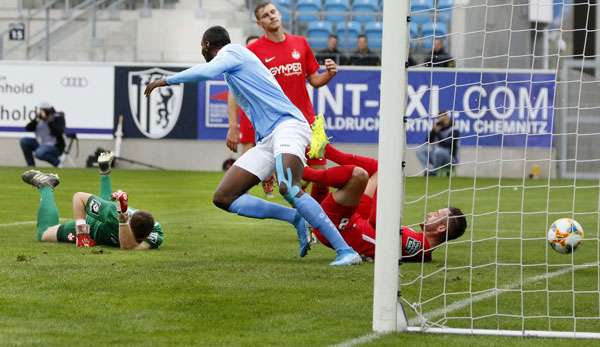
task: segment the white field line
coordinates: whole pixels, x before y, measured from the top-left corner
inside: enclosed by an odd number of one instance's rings
[[[36,224],[36,221],[20,221],[22,222],[18,222],[6,223],[0,224],[0,228],[4,227],[8,227],[24,225],[29,225]]]
[[[492,291],[476,295],[470,298],[455,302],[445,307],[424,313],[422,316],[429,320],[440,317],[447,313],[459,310],[469,305],[495,296],[500,295],[509,290],[513,290],[521,286],[521,282],[515,282],[503,288],[492,290]],[[350,347],[373,341],[388,334],[382,333],[370,333],[363,336],[345,341],[335,345],[332,347]],[[569,267],[557,271],[531,277],[524,280],[522,285],[530,284],[535,282],[560,276],[571,272],[571,268]],[[598,266],[598,262],[592,262],[579,265],[575,265],[573,270],[579,270]],[[421,319],[419,317],[409,320],[409,326],[413,326],[420,323]]]

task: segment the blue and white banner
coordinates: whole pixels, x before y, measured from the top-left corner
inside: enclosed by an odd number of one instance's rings
[[[451,112],[456,126],[461,134],[461,145],[506,146],[550,147],[554,112],[555,75],[551,73],[511,72],[497,72],[492,70],[472,71],[462,71],[458,69],[438,69],[434,70],[417,70],[409,72],[407,96],[407,142],[411,144],[422,144],[437,114],[447,110]],[[325,113],[328,132],[338,142],[363,143],[376,143],[378,139],[379,117],[379,91],[380,73],[376,70],[342,70],[328,85],[312,91],[314,107],[317,113]],[[398,121],[402,121],[402,114],[398,113]]]
[[[555,74],[546,72],[540,73],[521,70],[509,72],[495,70],[425,69],[409,71],[407,100],[407,141],[410,145],[423,143],[436,115],[443,111],[450,111],[461,134],[461,145],[550,147],[554,112],[553,108],[555,93]],[[325,114],[328,134],[338,143],[377,143],[379,124],[380,73],[378,69],[341,69],[333,80],[327,85],[318,89],[308,88],[316,112]],[[203,139],[224,139],[227,127],[227,116],[226,103],[227,89],[223,80],[200,83],[198,90],[198,138]],[[403,114],[398,113],[398,122],[402,121]]]

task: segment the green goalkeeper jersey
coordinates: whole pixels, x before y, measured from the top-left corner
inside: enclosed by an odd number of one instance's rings
[[[92,195],[88,200],[85,207],[86,211],[86,223],[90,225],[90,236],[99,244],[119,247],[119,224],[117,207],[115,202],[105,200],[97,196]],[[155,222],[152,232],[143,240],[150,244],[151,248],[158,248],[162,243],[164,239],[164,235],[162,227],[160,223],[156,221]],[[129,207],[126,213],[131,217],[137,210]]]

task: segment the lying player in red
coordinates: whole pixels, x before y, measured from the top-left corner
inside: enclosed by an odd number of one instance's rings
[[[364,257],[373,258],[375,253],[377,182],[377,160],[371,158],[345,153],[328,144],[325,148],[324,157],[340,165],[326,170],[318,170],[306,167],[302,178],[307,181],[320,183],[339,189],[328,196],[320,203],[324,210],[348,244]],[[431,252],[437,246],[447,241],[460,237],[466,229],[466,218],[460,209],[453,207],[447,207],[427,214],[424,221],[420,226],[422,231],[418,232],[408,227],[402,227],[402,261],[431,261]],[[323,238],[318,230],[313,229],[314,234],[324,245],[329,246],[328,242]]]

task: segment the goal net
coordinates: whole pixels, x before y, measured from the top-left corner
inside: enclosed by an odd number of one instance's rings
[[[402,305],[409,331],[453,333],[600,338],[600,330],[600,55],[600,35],[595,24],[600,10],[593,0],[411,0],[408,30],[412,66],[408,68],[405,133],[406,137],[402,224],[418,230],[427,213],[452,206],[460,208],[466,216],[468,226],[464,235],[432,247],[432,261],[422,251],[416,261],[401,262],[398,301]],[[586,232],[581,246],[572,254],[561,254],[553,250],[545,239],[552,221],[565,217],[577,220]],[[453,130],[438,138],[428,136],[430,129],[447,129],[444,113],[452,122]]]

